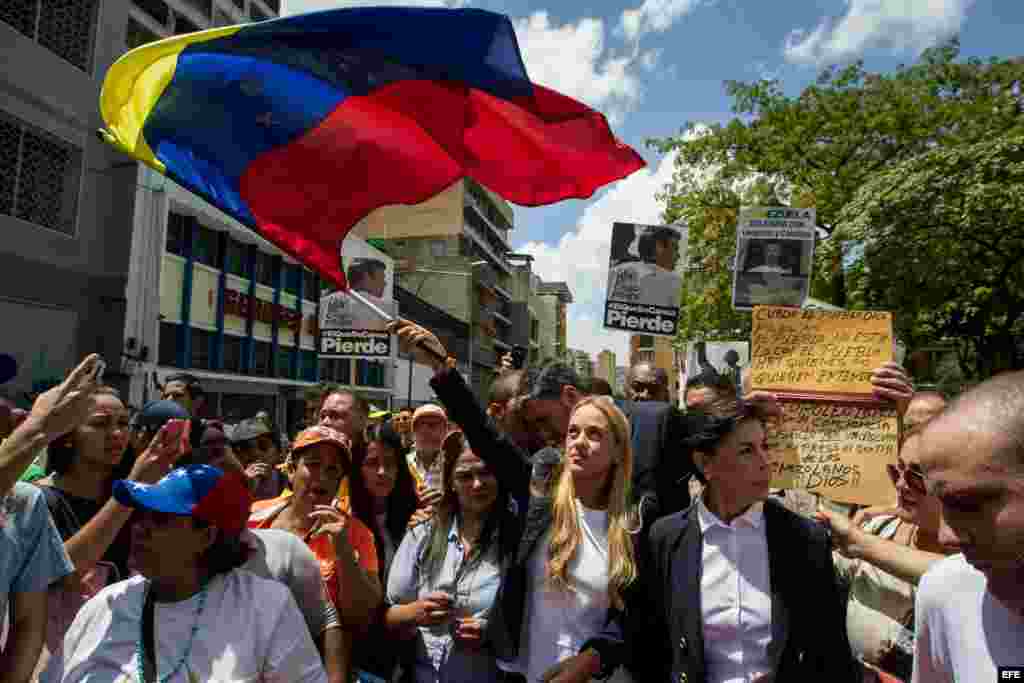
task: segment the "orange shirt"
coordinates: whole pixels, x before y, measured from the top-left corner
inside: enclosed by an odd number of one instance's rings
[[[379,566],[373,534],[365,524],[354,516],[349,516],[346,529],[348,541],[354,552],[358,565],[372,577],[379,573]],[[326,584],[330,598],[337,606],[340,587],[335,564],[336,558],[333,540],[329,533],[316,536],[303,538],[319,560],[322,576]],[[253,504],[248,524],[249,528],[270,529],[277,516],[292,502],[290,493],[274,499],[258,501]]]

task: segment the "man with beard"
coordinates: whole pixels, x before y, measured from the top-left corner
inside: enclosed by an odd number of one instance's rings
[[[916,641],[913,682],[954,681],[996,681],[1000,669],[1024,668],[1024,371],[994,377],[960,397],[951,407],[925,427],[921,437],[921,463],[930,493],[940,498],[943,514],[938,541],[961,552],[937,563],[922,579],[916,599]]]

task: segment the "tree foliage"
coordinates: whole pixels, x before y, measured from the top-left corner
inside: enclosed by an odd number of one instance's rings
[[[735,246],[735,208],[743,200],[733,188],[744,183],[771,187],[783,204],[816,207],[819,225],[827,236],[819,246],[812,293],[841,306],[887,306],[895,310],[902,338],[911,348],[951,336],[970,335],[969,349],[960,348],[965,361],[978,352],[998,356],[991,368],[971,362],[971,375],[1019,365],[1021,359],[1006,349],[1007,319],[1016,309],[991,303],[993,296],[1012,301],[989,281],[1001,272],[998,265],[975,279],[980,283],[954,297],[949,296],[965,270],[995,262],[995,252],[962,246],[963,242],[982,240],[1003,248],[1006,234],[1021,230],[1006,205],[1015,190],[996,191],[994,179],[985,191],[972,191],[941,173],[981,173],[987,159],[1012,157],[1011,149],[995,147],[1024,133],[1024,59],[959,60],[959,43],[955,40],[925,52],[917,62],[888,74],[868,73],[861,63],[827,69],[797,96],[787,96],[780,81],[727,82],[736,117],[727,123],[708,126],[688,124],[679,135],[650,142],[662,152],[677,151],[677,173],[663,195],[666,219],[685,218],[691,222],[690,251],[697,259],[711,259],[705,267],[721,262]],[[743,318],[725,307],[732,275],[724,268],[687,283],[680,338],[705,338]],[[907,174],[913,174],[917,193],[931,198],[915,208],[944,207],[942,228],[931,225],[940,217],[924,211],[917,218],[909,213],[911,188]],[[892,240],[893,247],[882,245],[895,229],[885,213],[908,207],[898,220],[903,234],[915,234],[927,247],[914,247],[906,240]],[[912,279],[924,254],[946,264],[929,278]],[[949,222],[954,194],[963,215],[956,227]],[[896,183],[904,189],[900,197],[885,192]],[[717,284],[719,294],[708,292],[708,282]],[[961,240],[956,247],[942,245],[953,239]]]
[[[1003,368],[1021,368],[1022,361],[1016,341],[1024,330],[1024,133],[1000,139],[938,148],[888,168],[867,182],[839,215],[838,228],[825,251],[846,240],[865,245],[857,261],[864,267],[848,278],[852,296],[868,307],[899,311],[896,321],[898,336],[915,346],[940,338],[960,339],[965,374],[983,378]]]

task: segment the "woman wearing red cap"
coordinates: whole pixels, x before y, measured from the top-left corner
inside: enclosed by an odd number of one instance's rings
[[[249,493],[243,477],[205,465],[194,465],[174,470],[156,484],[148,485],[122,480],[115,483],[114,496],[119,503],[135,509],[137,516],[132,528],[132,553],[139,575],[106,588],[84,606],[69,629],[65,642],[63,683],[117,683],[124,682],[173,683],[274,681],[304,683],[324,683],[327,676],[299,609],[286,586],[237,569],[245,563],[248,550],[239,540],[249,512]]]

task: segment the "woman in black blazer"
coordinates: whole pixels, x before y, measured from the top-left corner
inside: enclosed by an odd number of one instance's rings
[[[680,683],[716,683],[731,679],[762,681],[823,681],[849,683],[860,680],[846,635],[844,609],[831,557],[830,541],[822,525],[794,514],[768,496],[771,471],[763,415],[754,405],[727,398],[706,409],[703,429],[687,437],[705,492],[688,509],[660,520],[652,527],[641,566],[641,583],[628,612],[634,674],[638,680]]]

